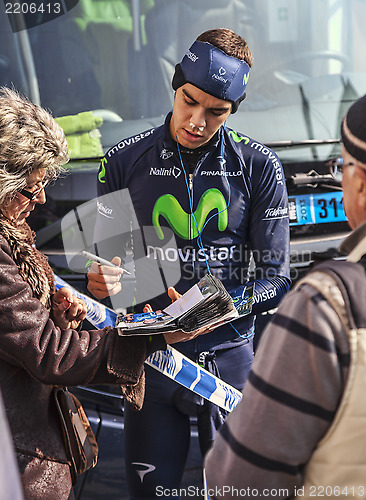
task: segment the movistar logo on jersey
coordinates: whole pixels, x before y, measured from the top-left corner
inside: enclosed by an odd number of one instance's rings
[[[107,160],[104,156],[101,161],[101,166],[100,171],[98,175],[98,178],[99,182],[104,183],[105,183],[105,167],[107,163]]]
[[[107,156],[110,157],[114,154],[120,150],[124,149],[126,147],[134,144],[144,139],[149,136],[153,133],[155,129],[152,129],[145,132],[139,134],[135,136],[125,139],[121,141],[108,151]]]
[[[232,130],[229,133],[229,134],[236,143],[243,141],[246,143],[244,144],[248,144],[250,139],[248,137],[244,136],[240,136],[236,131]]]
[[[277,291],[275,288],[271,288],[273,289],[266,290],[263,292],[254,296],[253,298],[254,304],[259,303],[261,303],[273,298],[276,297],[277,293]]]
[[[173,195],[169,194],[162,195],[156,202],[153,209],[152,221],[158,236],[161,240],[165,237],[160,224],[160,217],[164,217],[171,227],[176,235],[185,240],[190,240],[198,237],[204,226],[207,220],[209,215],[213,210],[217,210],[218,230],[225,231],[228,224],[227,206],[225,198],[221,192],[215,188],[211,188],[203,194],[194,213],[187,213],[181,206],[179,202]]]

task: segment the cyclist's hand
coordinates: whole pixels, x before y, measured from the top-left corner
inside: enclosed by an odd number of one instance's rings
[[[122,287],[120,280],[123,274],[123,270],[117,267],[113,267],[99,264],[98,262],[93,262],[87,275],[88,281],[87,288],[91,294],[99,300],[101,300],[109,296],[115,295],[121,291]],[[120,267],[121,264],[121,258],[117,256],[110,261]]]

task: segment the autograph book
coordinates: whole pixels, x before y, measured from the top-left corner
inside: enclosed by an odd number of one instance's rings
[[[120,335],[149,335],[182,330],[188,333],[203,327],[213,326],[219,323],[221,324],[238,318],[245,315],[250,314],[252,308],[254,285],[241,288],[239,293],[232,297],[218,278],[210,274],[206,275],[177,300],[164,309],[152,312],[144,313],[118,315],[116,326]]]

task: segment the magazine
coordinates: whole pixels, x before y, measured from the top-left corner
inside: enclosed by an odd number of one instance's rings
[[[148,335],[181,330],[188,333],[201,328],[222,324],[251,313],[252,308],[254,285],[245,286],[230,295],[220,280],[211,274],[207,274],[177,300],[164,309],[152,312],[134,314],[130,313],[118,315],[116,326],[120,335]]]

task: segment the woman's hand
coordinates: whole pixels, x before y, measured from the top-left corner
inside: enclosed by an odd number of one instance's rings
[[[99,300],[101,300],[109,296],[115,295],[121,291],[122,287],[120,280],[123,274],[123,270],[117,267],[113,267],[93,262],[88,273],[87,272],[88,283],[87,288],[92,295]],[[117,256],[110,261],[120,267],[121,264],[121,258]]]
[[[70,289],[66,287],[61,287],[54,295],[52,299],[52,315],[55,325],[62,329],[70,328],[74,329],[78,328],[80,322],[84,320],[86,316],[87,309],[83,300],[73,295]]]

